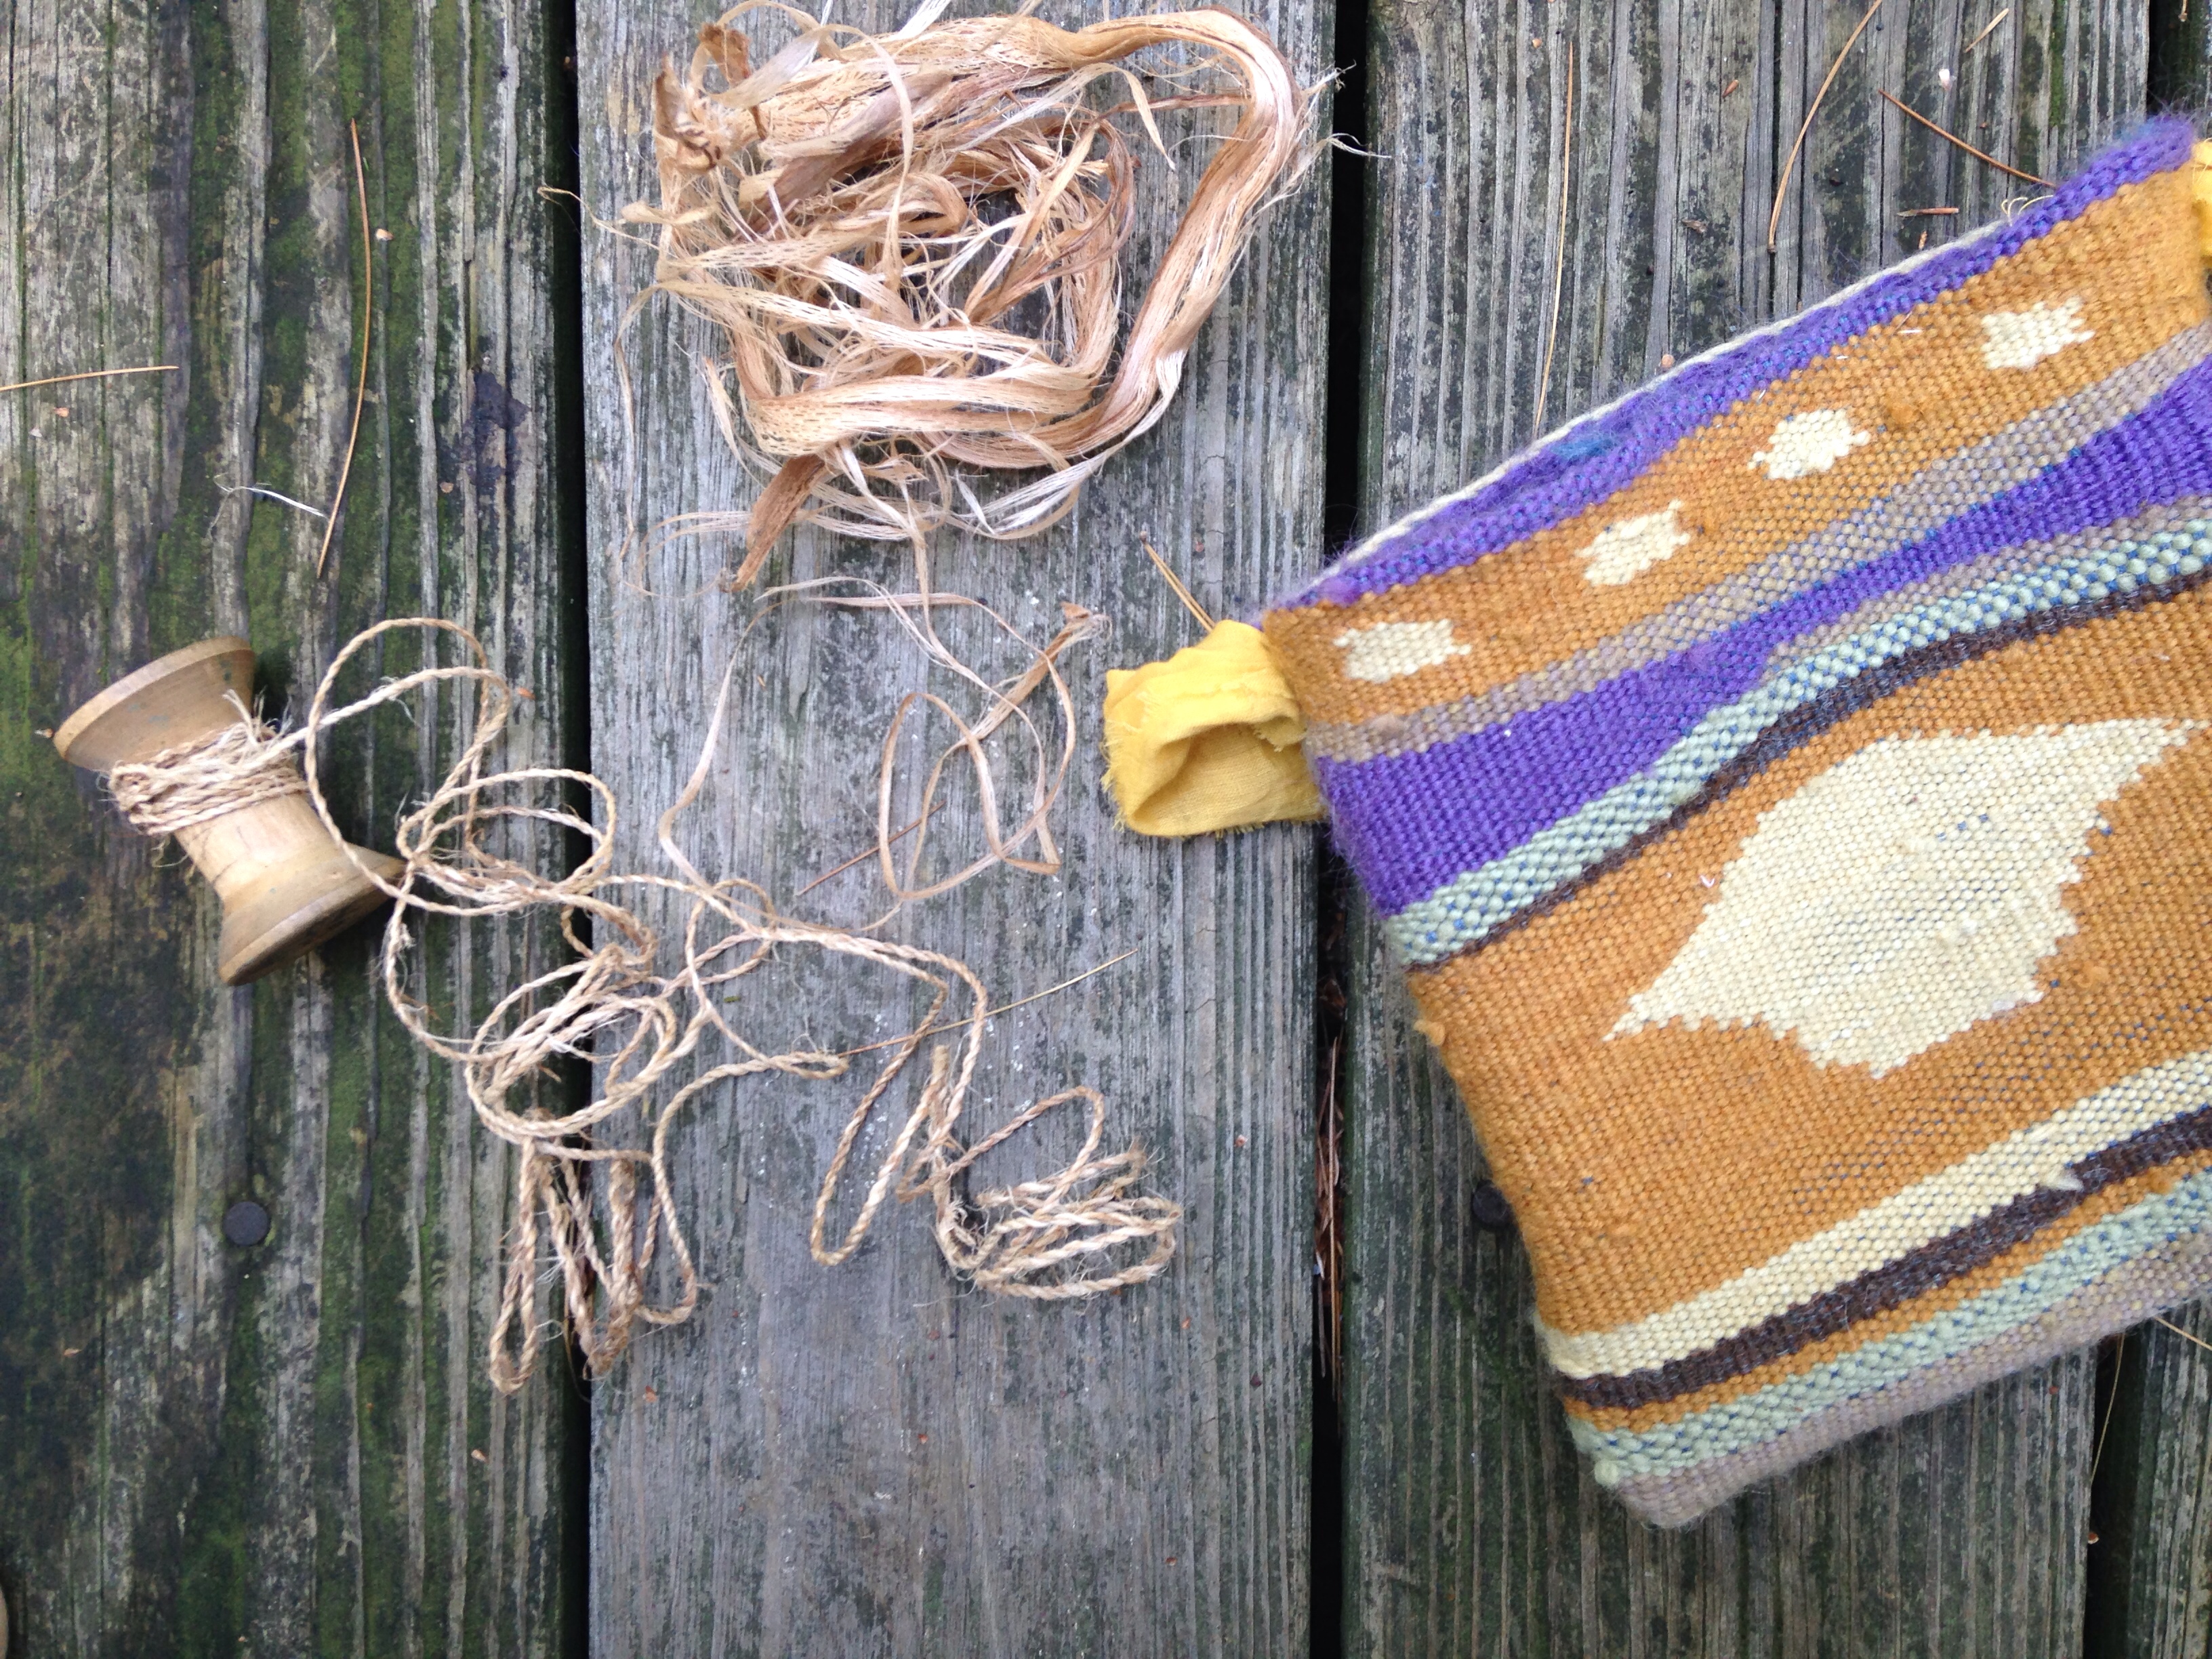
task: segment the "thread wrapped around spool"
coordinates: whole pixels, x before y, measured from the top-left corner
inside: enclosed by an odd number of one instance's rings
[[[223,910],[217,973],[227,985],[248,983],[315,948],[378,907],[404,868],[398,860],[337,841],[317,815],[290,753],[249,711],[256,659],[248,641],[222,635],[182,648],[142,667],[89,699],[55,731],[52,741],[66,762],[106,775],[135,828],[173,836],[218,894]]]

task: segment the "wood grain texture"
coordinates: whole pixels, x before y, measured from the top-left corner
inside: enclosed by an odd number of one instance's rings
[[[2212,1650],[2212,1471],[2209,1467],[2208,1402],[2212,1402],[2212,1352],[2197,1343],[2212,1338],[2212,1319],[2201,1304],[2171,1316],[2185,1336],[2154,1322],[2129,1331],[2113,1355],[2108,1425],[2103,1425],[2091,1506],[2095,1542],[2088,1554],[2088,1609],[2083,1651],[2091,1659],[2200,1659]],[[2149,100],[2153,107],[2178,109],[2203,121],[2212,103],[2212,26],[2204,7],[2179,0],[2155,0],[2150,7]]]
[[[368,619],[424,610],[475,622],[502,661],[541,692],[523,751],[557,757],[568,720],[562,630],[565,533],[556,501],[552,226],[536,188],[556,161],[544,23],[532,3],[113,5],[33,0],[0,16],[0,379],[171,362],[182,370],[0,397],[0,1004],[10,1032],[0,1070],[0,1578],[23,1653],[543,1654],[562,1644],[568,1389],[559,1378],[505,1401],[482,1378],[495,1254],[508,1217],[509,1162],[381,1008],[366,932],[241,993],[216,983],[213,897],[177,860],[136,836],[36,733],[104,684],[156,653],[220,630],[256,641],[272,713],[301,702],[340,639]],[[449,747],[459,710],[434,708],[339,738],[330,755],[337,814],[356,839],[376,844]],[[314,579],[321,521],[234,487],[256,483],[313,503],[331,499],[352,416],[362,251],[346,123],[356,116],[367,161],[377,297],[369,404],[328,578]],[[434,937],[422,992],[459,1018],[543,941]],[[274,1217],[267,1243],[245,1250],[224,1241],[225,1208],[251,1196]]]
[[[1831,87],[1790,189],[1772,258],[1765,243],[1777,176],[1806,106],[1863,9],[1732,3],[1481,9],[1441,0],[1386,0],[1373,11],[1370,143],[1389,158],[1371,173],[1364,526],[1370,529],[1477,475],[1533,438],[1553,271],[1562,272],[1560,323],[1543,428],[1616,396],[1665,366],[1836,290],[1869,270],[1992,218],[2021,187],[1960,156],[1878,99],[1879,86],[2026,170],[2063,170],[2142,113],[2145,20],[2129,8],[2067,1],[2023,6],[1963,60],[1960,52],[2002,6],[1888,0]],[[1449,1084],[1419,1037],[1371,916],[1356,917],[1346,1048],[1346,1650],[1356,1654],[2072,1654],[2081,1639],[2094,1389],[2092,1359],[2072,1356],[1850,1446],[1678,1534],[1637,1523],[1590,1482],[1541,1378],[1518,1243],[1476,1231],[1468,1205],[1482,1160]],[[1576,87],[1566,215],[1557,216],[1570,46]],[[1958,206],[1956,216],[1900,217],[1922,206]]]
[[[2101,1425],[2092,1520],[2098,1538],[2089,1552],[2090,1607],[2083,1651],[2096,1659],[2200,1659],[2212,1643],[2212,1310],[2199,1303],[2130,1330],[2115,1346],[2116,1372],[2108,1420]]]
[[[920,1212],[892,1209],[856,1258],[833,1270],[809,1259],[806,1218],[858,1085],[743,1087],[709,1102],[677,1145],[680,1190],[709,1290],[690,1324],[644,1338],[593,1394],[592,1650],[605,1656],[1291,1653],[1304,1650],[1310,1370],[1312,832],[1297,828],[1182,844],[1124,834],[1096,784],[1103,672],[1189,643],[1194,631],[1139,546],[1147,536],[1218,611],[1248,609],[1319,558],[1325,205],[1317,182],[1276,210],[1194,349],[1177,399],[1158,429],[1114,461],[1059,530],[1015,546],[941,541],[933,557],[943,588],[982,598],[1041,641],[1068,599],[1111,613],[1115,635],[1070,659],[1082,747],[1057,822],[1066,866],[1049,879],[1000,870],[902,916],[893,935],[972,962],[1005,1002],[1130,951],[1128,961],[994,1023],[971,1134],[1038,1095],[1082,1082],[1107,1094],[1113,1143],[1136,1134],[1154,1156],[1151,1182],[1187,1206],[1181,1255],[1164,1278],[1099,1302],[1048,1307],[964,1294],[948,1278]],[[635,455],[640,521],[750,499],[699,396],[690,325],[656,307],[630,337],[640,434],[628,452],[608,356],[618,313],[650,270],[642,251],[606,236],[586,250],[592,435],[594,763],[646,825],[690,771],[723,665],[737,662],[732,730],[685,840],[703,869],[752,877],[784,898],[872,842],[877,750],[897,697],[921,687],[955,695],[881,617],[716,592],[730,549],[675,544],[623,574],[615,564],[626,455]],[[703,13],[665,1],[586,14],[579,54],[588,112],[585,199],[601,219],[651,188],[647,88],[663,52],[684,53]],[[745,1000],[760,1030],[842,1048],[902,1030],[921,1004],[864,972],[787,951],[776,981]],[[904,554],[802,533],[769,563],[769,582],[843,573],[908,588]],[[1204,143],[1187,142],[1181,179],[1145,158],[1131,268],[1149,270]],[[1023,1134],[980,1166],[987,1182],[1044,1172],[1077,1146],[1072,1117]],[[1315,75],[1330,27],[1326,9],[1290,3],[1256,12],[1302,74]],[[880,908],[881,888],[866,866],[806,895],[800,913],[853,921]],[[940,624],[996,675],[1025,660],[955,614]],[[970,797],[936,820],[947,848],[980,846]],[[874,6],[840,19],[883,27],[895,12]],[[910,771],[893,808],[906,823],[916,796]]]

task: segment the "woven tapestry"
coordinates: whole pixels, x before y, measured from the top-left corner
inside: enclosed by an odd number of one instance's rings
[[[1308,720],[1306,749],[1339,840],[1381,914],[1530,1252],[1544,1351],[1595,1477],[1646,1517],[1677,1523],[1826,1449],[2212,1288],[2212,337],[2185,125],[2157,122],[2007,221],[1685,366],[1378,536],[1264,625]]]

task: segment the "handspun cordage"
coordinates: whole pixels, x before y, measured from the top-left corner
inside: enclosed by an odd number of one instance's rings
[[[100,694],[56,734],[70,757],[106,766],[118,805],[142,831],[190,838],[195,828],[284,808],[304,821],[317,869],[335,866],[352,917],[380,897],[393,900],[380,966],[389,1006],[416,1041],[459,1066],[474,1111],[490,1132],[520,1149],[517,1206],[489,1360],[494,1384],[511,1393],[530,1375],[539,1346],[540,1227],[550,1236],[568,1322],[593,1375],[605,1372],[638,1324],[681,1323],[696,1304],[698,1279],[671,1191],[669,1134],[682,1114],[716,1085],[749,1075],[821,1081],[844,1076],[859,1054],[882,1056],[841,1136],[813,1206],[809,1246],[817,1261],[834,1266],[855,1252],[887,1196],[929,1198],[938,1246],[953,1271],[983,1290],[1034,1300],[1081,1297],[1154,1277],[1174,1255],[1180,1206],[1137,1190],[1147,1164],[1140,1145],[1103,1153],[1104,1099],[1080,1086],[1033,1103],[971,1147],[955,1136],[980,1060],[990,998],[975,972],[945,955],[784,915],[753,882],[702,875],[676,841],[677,824],[702,789],[724,725],[726,675],[688,786],[657,823],[664,870],[623,872],[613,865],[618,804],[606,783],[586,771],[541,767],[487,770],[519,695],[465,627],[439,618],[386,620],[356,635],[330,664],[301,726],[280,737],[246,707],[252,656],[245,641],[222,639],[177,653]],[[469,740],[441,781],[397,823],[395,860],[343,842],[323,791],[316,739],[345,720],[439,686],[474,696]],[[928,988],[927,1012],[901,1036],[842,1053],[751,1043],[726,1013],[739,987],[782,946],[803,946],[869,963]],[[470,1034],[441,1032],[408,980],[421,917],[478,919],[550,911],[571,951],[555,964],[506,989]],[[969,1195],[957,1183],[975,1160],[1043,1115],[1077,1100],[1088,1107],[1087,1134],[1076,1157],[1052,1176]],[[829,1213],[861,1131],[927,1043],[927,1078],[878,1163],[855,1221],[833,1244]],[[392,678],[349,705],[334,700],[339,675],[380,638],[406,630],[459,643],[467,659]],[[594,1067],[592,1097],[569,1112],[526,1103],[563,1060]],[[563,877],[543,876],[511,842],[535,833],[580,838],[587,852]],[[126,707],[133,731],[173,725],[171,738],[110,752],[92,741]],[[683,908],[681,940],[665,939],[642,914],[658,894]],[[673,1295],[656,1301],[647,1279],[665,1237]],[[149,706],[145,688],[181,678],[192,695]],[[735,1057],[694,1069],[688,1064],[718,1037]],[[226,952],[237,915],[226,886]],[[586,795],[590,810],[573,810],[563,793]],[[210,722],[207,703],[233,718]]]

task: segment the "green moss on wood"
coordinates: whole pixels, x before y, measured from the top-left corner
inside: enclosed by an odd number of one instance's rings
[[[238,35],[234,9],[204,0],[163,24],[167,84],[191,90],[175,125],[115,132],[114,166],[183,169],[167,232],[183,263],[178,430],[139,441],[184,457],[155,525],[122,522],[130,497],[110,486],[92,512],[94,532],[56,542],[36,454],[9,458],[10,510],[29,504],[0,570],[0,1007],[27,1036],[0,1052],[0,1583],[27,1587],[30,1650],[76,1650],[63,1634],[92,1630],[99,1652],[284,1652],[550,1654],[567,1644],[575,1605],[557,1581],[580,1511],[564,1441],[574,1416],[556,1373],[514,1402],[494,1403],[483,1376],[483,1283],[502,1227],[512,1168],[480,1139],[444,1065],[424,1060],[380,1003],[370,932],[242,994],[211,983],[212,906],[198,880],[131,837],[30,731],[134,660],[185,643],[241,617],[261,650],[271,710],[300,711],[335,642],[370,619],[428,608],[484,626],[563,672],[562,513],[465,517],[434,484],[452,473],[416,410],[428,398],[457,427],[480,334],[495,329],[512,360],[554,385],[538,250],[490,265],[454,204],[520,198],[537,184],[538,116],[514,120],[477,54],[505,27],[533,42],[544,24],[537,6],[270,6],[264,36]],[[459,740],[454,708],[345,732],[327,750],[333,806],[356,838],[386,842],[392,818]],[[321,504],[351,409],[356,337],[328,314],[361,315],[360,239],[346,120],[359,118],[374,225],[377,327],[368,403],[330,578],[311,574],[321,525],[273,501],[226,507],[222,486],[255,481]],[[518,932],[462,947],[440,931],[428,954],[428,988],[464,1027],[532,942]],[[221,1241],[222,1207],[251,1194],[275,1212],[270,1242],[245,1251]],[[399,638],[361,667],[359,686],[421,660],[420,642]],[[233,396],[254,385],[247,455],[228,462]],[[542,471],[503,482],[533,505],[554,482]],[[107,204],[89,190],[66,209],[96,222]],[[255,84],[266,78],[266,130],[253,131]],[[435,101],[422,154],[417,88]],[[258,283],[258,324],[240,332],[252,283]],[[171,1393],[137,1416],[116,1400]],[[117,1557],[116,1516],[137,1516]],[[118,560],[150,547],[143,573]]]

